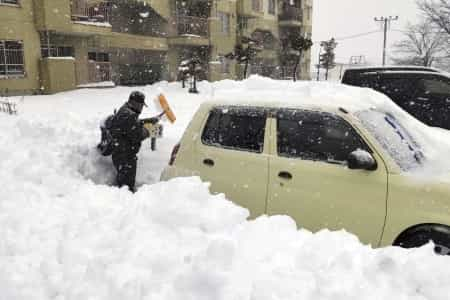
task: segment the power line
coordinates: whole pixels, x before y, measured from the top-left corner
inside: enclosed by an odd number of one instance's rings
[[[382,32],[380,30],[376,30],[374,31],[373,31],[357,34],[349,36],[337,38],[334,40],[340,41],[356,38],[369,35],[376,33]]]
[[[370,35],[372,34],[382,32],[379,30],[375,30],[377,31],[372,31],[360,33],[348,36],[340,37],[339,38],[335,38],[336,41],[340,41],[352,39],[364,36]],[[319,43],[322,41],[314,41],[314,43]]]

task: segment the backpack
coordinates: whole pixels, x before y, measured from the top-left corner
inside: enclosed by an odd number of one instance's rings
[[[104,120],[100,126],[101,134],[101,140],[97,147],[102,156],[107,156],[111,155],[113,151],[115,146],[115,142],[112,133],[112,129],[114,121],[115,115],[115,114],[109,116]]]

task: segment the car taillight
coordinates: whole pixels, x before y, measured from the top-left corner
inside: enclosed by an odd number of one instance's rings
[[[169,161],[169,165],[172,166],[175,161],[176,157],[177,154],[180,148],[180,143],[179,143],[175,145],[172,151],[171,156]]]

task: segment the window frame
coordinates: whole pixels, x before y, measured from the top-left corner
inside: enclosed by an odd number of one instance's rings
[[[216,148],[229,151],[233,151],[244,152],[250,154],[261,154],[265,153],[266,149],[266,142],[265,140],[266,132],[271,129],[268,125],[268,120],[270,117],[270,113],[268,109],[263,107],[248,106],[244,106],[232,105],[228,106],[216,106],[209,108],[206,116],[201,128],[200,135],[200,142],[203,146]],[[258,115],[260,114],[264,119],[262,145],[260,151],[257,151],[249,149],[240,148],[213,143],[205,141],[205,133],[209,122],[213,112],[222,111],[224,110],[231,111],[247,111],[254,114]]]
[[[268,0],[268,14],[272,15],[276,15],[276,0]]]
[[[0,40],[0,44],[4,45],[3,46],[0,51],[0,55],[4,56],[3,57],[4,62],[0,65],[3,66],[5,74],[0,74],[0,79],[5,79],[24,78],[26,77],[26,73],[25,54],[24,44],[23,40],[14,40],[7,39],[3,40]],[[21,52],[21,56],[22,64],[12,64],[8,63],[8,60],[6,44],[8,42],[13,42],[21,45],[20,50],[19,48],[18,52]],[[22,66],[22,72],[20,73],[8,74],[8,66]]]
[[[70,57],[75,58],[75,49],[73,46],[69,45],[60,45],[50,44],[49,48],[47,44],[41,44],[41,57],[43,58],[56,57]],[[66,56],[68,55],[60,55],[65,52],[64,51],[68,50],[69,48],[72,55]],[[49,52],[50,50],[50,54],[49,56]]]
[[[333,118],[338,120],[347,126],[352,130],[352,134],[356,136],[363,147],[363,149],[360,149],[366,151],[371,154],[374,160],[376,161],[376,157],[374,155],[375,152],[366,140],[360,133],[357,127],[338,114],[329,112],[313,110],[303,109],[280,109],[272,116],[274,119],[275,125],[272,133],[275,135],[274,150],[273,155],[279,158],[314,162],[318,162],[336,165],[340,165],[347,166],[347,161],[334,160],[326,159],[328,160],[320,159],[313,159],[299,155],[295,156],[289,155],[284,155],[279,153],[279,134],[278,136],[279,117],[280,113],[288,113],[292,112],[298,114],[306,113],[307,114],[315,114],[321,118],[321,116],[329,116]]]
[[[97,51],[88,51],[88,61],[94,61],[98,63],[110,63],[111,61],[111,53],[107,52]],[[91,56],[95,56],[95,58],[91,58]],[[102,59],[106,58],[106,60],[104,60]]]
[[[263,11],[263,7],[262,0],[252,0],[251,6],[253,11],[259,13],[261,13]]]
[[[220,22],[220,31],[221,33],[226,35],[230,35],[231,31],[231,16],[229,13],[221,12],[217,12],[217,15]]]
[[[20,0],[16,0],[16,3],[8,3],[3,1],[9,1],[7,0],[0,0],[0,6],[4,6],[17,7],[21,7],[21,3],[20,3],[21,1]],[[12,0],[8,0],[10,1]]]

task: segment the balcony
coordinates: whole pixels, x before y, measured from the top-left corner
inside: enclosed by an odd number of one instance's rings
[[[73,0],[71,7],[71,17],[72,21],[80,22],[97,23],[109,23],[111,15],[111,3],[108,1],[82,0]]]
[[[285,6],[285,7],[281,9],[279,16],[279,22],[280,26],[284,26],[297,27],[302,25],[302,11],[300,8],[293,6]]]
[[[176,16],[177,31],[178,35],[189,35],[203,37],[207,37],[209,32],[208,27],[208,19],[199,17],[189,16]]]
[[[182,15],[177,15],[173,23],[175,27],[175,31],[171,38],[169,42],[172,44],[178,45],[209,46],[209,23],[208,18],[192,16]]]

